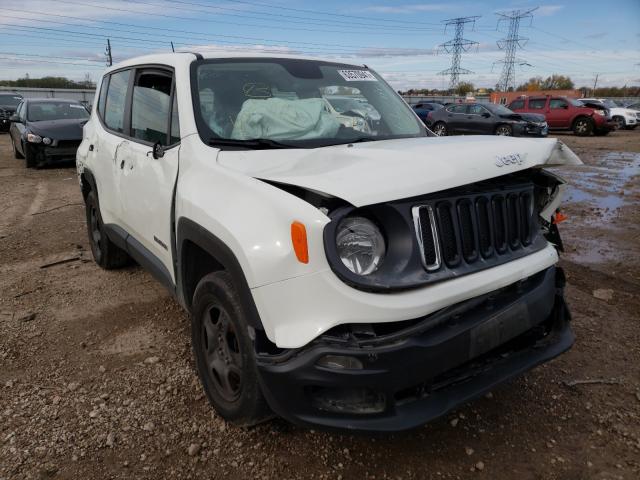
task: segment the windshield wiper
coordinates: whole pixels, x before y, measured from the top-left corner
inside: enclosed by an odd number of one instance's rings
[[[243,140],[223,138],[210,138],[208,142],[210,146],[221,147],[236,147],[252,149],[267,149],[290,148],[300,148],[294,145],[286,144],[273,140],[264,138]]]

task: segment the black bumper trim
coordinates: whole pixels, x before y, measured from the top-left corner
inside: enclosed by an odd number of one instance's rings
[[[323,337],[277,364],[265,355],[258,355],[258,366],[263,393],[275,413],[296,424],[363,431],[391,432],[412,429],[443,415],[459,405],[485,393],[501,383],[517,376],[561,354],[574,344],[574,335],[569,325],[570,316],[563,297],[564,276],[559,268],[551,267],[537,276],[523,292],[520,285],[504,289],[488,300],[492,308],[476,305],[450,322],[391,343],[373,346],[347,346],[334,343]],[[343,413],[317,409],[312,402],[313,388],[363,389],[384,395],[386,408],[381,413]],[[329,354],[357,357],[365,367],[361,370],[332,370],[316,366],[317,359]]]

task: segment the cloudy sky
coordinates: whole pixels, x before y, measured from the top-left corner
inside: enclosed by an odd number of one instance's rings
[[[578,86],[593,85],[595,75],[599,74],[598,85],[640,85],[640,0],[597,1],[585,0],[531,2],[527,0],[485,1],[446,1],[424,2],[380,0],[230,0],[37,0],[0,0],[0,79],[16,79],[28,73],[31,77],[54,75],[82,79],[88,73],[96,81],[104,67],[106,38],[110,38],[115,61],[146,53],[170,51],[172,41],[177,50],[207,49],[217,51],[233,48],[275,52],[300,53],[367,65],[381,73],[396,89],[446,87],[449,79],[437,73],[450,67],[451,56],[437,47],[453,37],[454,28],[445,28],[446,19],[465,16],[479,16],[476,22],[465,25],[464,38],[479,43],[462,57],[461,66],[474,72],[462,77],[478,86],[494,86],[498,79],[504,54],[495,43],[507,34],[508,22],[499,22],[499,12],[537,8],[531,18],[523,19],[520,26],[523,48],[518,50],[517,83],[535,75],[569,74]]]

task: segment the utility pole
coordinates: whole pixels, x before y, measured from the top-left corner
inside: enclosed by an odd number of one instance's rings
[[[594,96],[597,94],[595,93],[598,80],[599,74],[597,73],[595,77],[593,89],[593,91],[592,95]]]
[[[478,42],[473,41],[463,38],[464,29],[465,25],[470,23],[473,25],[479,16],[472,16],[468,17],[462,17],[445,20],[443,22],[445,25],[445,34],[448,26],[455,26],[455,33],[454,38],[440,45],[439,50],[452,54],[451,68],[439,72],[440,75],[450,75],[449,89],[454,90],[458,85],[460,75],[474,73],[469,70],[460,67],[461,56],[463,52],[467,52],[474,46],[478,45]]]
[[[113,63],[112,58],[112,52],[110,43],[110,39],[107,39],[107,46],[105,52],[106,57],[107,61],[107,66],[111,67]]]
[[[172,41],[170,42],[171,44],[172,52],[176,53],[175,52],[174,45]]]
[[[516,58],[516,54],[517,48],[523,48],[528,39],[518,35],[521,20],[525,18],[533,18],[532,14],[538,7],[525,10],[515,10],[503,13],[497,13],[498,17],[498,27],[502,21],[509,21],[509,27],[507,37],[500,40],[497,43],[498,48],[505,51],[505,59],[495,63],[503,63],[502,72],[498,84],[498,88],[503,91],[507,91],[511,87],[515,87],[515,63],[526,64],[524,60]]]

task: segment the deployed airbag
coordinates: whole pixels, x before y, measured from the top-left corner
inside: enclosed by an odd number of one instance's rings
[[[335,137],[340,125],[339,121],[326,110],[325,102],[322,98],[299,99],[292,100],[277,98],[269,98],[267,99],[250,99],[245,101],[236,119],[232,133],[231,138],[241,140],[264,138],[275,140],[299,140]]]

